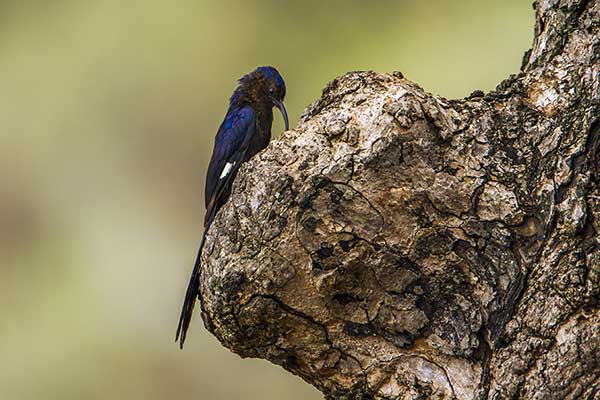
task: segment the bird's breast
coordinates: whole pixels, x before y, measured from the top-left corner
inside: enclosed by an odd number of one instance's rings
[[[272,114],[271,112],[270,115],[259,115],[259,118],[257,118],[255,132],[250,142],[250,143],[246,159],[249,159],[268,146],[271,136]]]

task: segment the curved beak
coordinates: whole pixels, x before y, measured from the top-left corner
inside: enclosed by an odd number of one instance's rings
[[[287,112],[283,103],[284,102],[278,101],[280,100],[273,99],[273,101],[274,103],[281,113],[284,120],[285,127],[285,131],[289,130],[289,124]]]

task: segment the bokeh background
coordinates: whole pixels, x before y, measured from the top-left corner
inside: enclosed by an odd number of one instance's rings
[[[316,99],[327,82],[346,71],[370,69],[386,72],[397,70],[429,91],[450,98],[464,97],[476,89],[490,90],[510,73],[516,73],[533,34],[533,13],[530,0],[332,1],[102,0],[0,1],[0,399],[174,399],[319,399],[321,394],[299,379],[262,360],[243,360],[222,347],[204,328],[197,314],[183,353],[173,341],[182,298],[199,241],[204,210],[202,187],[214,136],[237,78],[261,64],[276,65],[288,83],[286,103],[293,128],[303,108]],[[282,122],[276,113],[274,132],[281,132]]]

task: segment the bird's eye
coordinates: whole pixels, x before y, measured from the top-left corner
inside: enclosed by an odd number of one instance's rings
[[[274,94],[275,90],[274,88],[269,88],[269,92],[270,94]]]

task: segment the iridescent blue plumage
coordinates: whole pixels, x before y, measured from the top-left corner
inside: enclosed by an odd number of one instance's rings
[[[184,343],[198,293],[201,255],[207,232],[217,212],[225,203],[229,197],[232,185],[240,165],[252,157],[267,146],[271,136],[272,108],[277,107],[283,115],[286,131],[288,127],[288,118],[283,102],[286,90],[284,81],[274,67],[259,67],[239,80],[238,86],[231,97],[229,107],[222,123],[216,134],[212,157],[208,168],[205,187],[205,197],[206,213],[203,233],[196,260],[187,290],[177,329],[176,338],[182,348]]]
[[[223,122],[215,138],[215,143],[211,160],[208,169],[205,186],[205,205],[208,211],[210,208],[210,203],[213,198],[221,176],[227,163],[232,163],[236,161],[241,162],[245,154],[241,153],[248,148],[249,139],[255,134],[255,112],[250,106],[238,107],[236,106],[229,109]],[[232,170],[235,165],[232,164]]]

